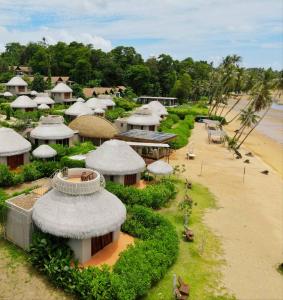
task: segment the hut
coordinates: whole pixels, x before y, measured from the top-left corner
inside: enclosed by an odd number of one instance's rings
[[[3,96],[6,97],[11,97],[14,95],[10,92],[6,91],[7,92],[4,92]]]
[[[104,117],[105,115],[105,110],[101,108],[96,108],[94,111],[94,115]]]
[[[178,99],[174,97],[164,97],[146,96],[141,96],[136,99],[136,101],[137,103],[142,104],[148,104],[152,101],[157,101],[161,103],[162,105],[167,106],[177,106],[178,104]]]
[[[46,104],[40,104],[38,107],[39,110],[47,110],[51,108]]]
[[[66,170],[68,172],[59,172],[52,178],[52,185],[53,189],[38,199],[33,206],[32,219],[36,226],[42,231],[59,237],[68,238],[68,243],[74,253],[75,258],[81,263],[85,263],[95,254],[106,246],[118,240],[120,232],[120,228],[126,218],[126,209],[123,203],[114,195],[104,189],[104,181],[102,176],[96,171],[88,169],[75,168]]]
[[[92,98],[86,101],[86,105],[93,110],[98,109],[96,108],[100,108],[106,110],[107,108],[107,106],[103,104],[96,98]]]
[[[147,105],[136,109],[132,115],[126,118],[120,118],[115,121],[115,125],[119,128],[120,132],[124,132],[132,129],[136,129],[152,131],[157,131],[158,126],[160,123],[160,117],[152,112]]]
[[[86,159],[86,166],[93,169],[97,170],[106,177],[105,179],[126,185],[130,185],[135,184],[140,181],[141,173],[145,168],[145,162],[126,142],[118,140],[111,140],[105,142],[99,147],[95,150],[87,154]]]
[[[21,165],[29,162],[29,151],[31,150],[31,146],[30,142],[25,139],[18,133],[12,129],[3,127],[0,130],[0,163],[7,165],[10,169],[14,169]]]
[[[19,109],[28,112],[28,111],[32,111],[37,108],[37,106],[36,102],[31,99],[30,97],[23,95],[18,97],[12,102],[11,102],[10,106],[14,109]]]
[[[92,141],[96,145],[101,145],[103,142],[113,138],[118,132],[117,128],[109,121],[101,117],[97,116],[83,115],[85,116],[80,116],[73,120],[69,125],[70,128],[77,131],[81,141]]]
[[[69,86],[62,82],[59,82],[51,91],[51,96],[55,101],[57,103],[68,103],[76,101],[76,100],[72,98],[72,93],[73,91]]]
[[[84,115],[93,115],[93,113],[92,109],[88,107],[85,103],[81,102],[76,102],[70,106],[66,111],[65,109],[65,115],[67,115],[71,120],[74,119],[79,116]]]
[[[86,100],[80,97],[76,99],[76,102],[83,102],[84,104],[85,101]]]
[[[20,76],[15,76],[6,83],[6,90],[14,95],[26,94],[28,92],[27,87],[28,89],[28,85],[27,82],[23,80]]]
[[[34,157],[43,159],[52,158],[56,156],[57,154],[56,150],[49,146],[50,145],[42,144],[34,150],[33,150],[32,154]]]
[[[37,95],[34,99],[34,100],[37,104],[38,105],[45,104],[49,106],[50,107],[52,107],[55,103],[55,101],[51,98],[47,95],[49,94],[42,93],[41,94],[37,94]]]
[[[149,109],[154,113],[162,118],[165,118],[168,114],[166,107],[160,103],[161,102],[154,100],[156,101],[151,101],[148,105]]]
[[[38,91],[32,90],[30,93],[31,96],[37,96],[38,93],[36,92]]]
[[[155,175],[168,175],[172,173],[173,173],[173,169],[171,165],[161,160],[159,160],[152,163],[147,166],[147,170],[151,173]]]
[[[40,124],[36,127],[30,132],[30,138],[34,145],[46,144],[55,144],[70,145],[75,133],[74,131],[64,124],[64,119],[62,116],[52,115],[47,116],[42,116],[40,119]]]

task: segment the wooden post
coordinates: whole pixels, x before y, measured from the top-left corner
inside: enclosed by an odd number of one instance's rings
[[[177,286],[177,278],[176,274],[173,274],[173,296],[175,300],[175,290]]]
[[[245,180],[246,167],[244,167],[243,174],[243,184]]]
[[[199,176],[203,175],[202,174],[203,166],[203,159],[201,163],[201,168]]]

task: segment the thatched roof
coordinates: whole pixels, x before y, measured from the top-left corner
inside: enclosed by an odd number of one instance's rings
[[[94,111],[94,113],[100,114],[104,114],[105,112],[105,110],[101,108],[96,108]]]
[[[18,97],[10,104],[12,108],[35,108],[37,107],[37,103],[30,98],[30,97],[23,95]]]
[[[56,93],[63,93],[72,92],[72,90],[69,86],[62,82],[58,83],[51,91],[51,92]]]
[[[30,95],[35,96],[38,94],[37,91],[33,90],[30,92]]]
[[[173,170],[172,166],[165,162],[161,160],[158,160],[148,165],[147,168],[150,173],[157,175],[167,175],[172,173],[173,171]]]
[[[5,92],[4,92],[3,96],[6,97],[12,97],[13,95],[13,94],[7,91]]]
[[[46,104],[40,104],[38,107],[39,110],[46,110],[51,108]]]
[[[50,158],[56,156],[57,154],[56,150],[49,146],[50,145],[43,144],[36,148],[32,153],[34,157],[41,158]]]
[[[38,94],[34,99],[34,100],[38,105],[43,104],[52,105],[56,102],[53,99],[48,96],[48,94],[47,94],[41,93],[43,94]]]
[[[93,169],[97,170],[104,175],[119,175],[134,174],[142,172],[145,168],[145,163],[142,157],[137,154],[126,142],[118,140],[111,140],[105,142],[99,147],[95,150],[87,154],[86,161],[86,166]]]
[[[16,76],[14,77],[7,82],[9,83],[6,83],[6,86],[28,86],[27,82],[25,82],[20,76]]]
[[[84,103],[85,101],[86,100],[80,97],[79,98],[78,97],[76,101],[79,102],[83,102]]]
[[[114,101],[111,99],[105,98],[107,99],[101,98],[94,98],[94,97],[90,99],[85,103],[92,109],[101,108],[103,109],[109,107],[115,106],[116,105]]]
[[[160,117],[152,113],[152,112],[146,105],[135,110],[133,114],[129,117],[127,119],[127,123],[131,125],[146,125],[144,126],[158,125],[160,122]]]
[[[104,118],[98,116],[94,116],[86,115],[84,116],[80,116],[78,117],[69,124],[69,127],[73,129],[78,131],[80,136],[85,137],[92,138],[112,139],[118,132],[117,128],[109,121]]]
[[[74,131],[67,126],[63,123],[64,120],[62,116],[56,116],[49,115],[49,116],[40,118],[40,124],[31,131],[30,134],[31,137],[36,139],[49,140],[59,140],[63,139],[70,138],[74,135]]]
[[[168,115],[167,109],[158,101],[151,101],[148,105],[149,109],[154,113],[160,116],[163,115]]]
[[[28,152],[31,150],[31,146],[30,142],[25,139],[18,133],[12,129],[3,127],[1,128],[0,129],[0,156],[9,156],[16,155]]]
[[[83,239],[99,236],[118,230],[126,218],[126,209],[122,202],[114,195],[107,191],[102,187],[98,185],[98,189],[89,194],[77,194],[71,195],[58,190],[56,187],[41,197],[34,205],[32,217],[34,222],[42,231],[54,235],[68,238]],[[68,187],[76,190],[81,185],[91,185],[93,188],[94,181],[100,182],[100,174],[95,179],[87,182],[75,183],[68,182]]]
[[[76,102],[70,106],[65,112],[66,115],[75,116],[88,115],[92,115],[93,113],[92,109],[88,107],[85,103],[81,102]]]

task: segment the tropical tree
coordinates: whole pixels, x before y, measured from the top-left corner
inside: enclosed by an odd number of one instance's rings
[[[37,73],[38,74],[35,74],[33,81],[31,83],[31,89],[36,91],[39,92],[44,92],[45,88],[45,84],[44,77],[41,75]]]

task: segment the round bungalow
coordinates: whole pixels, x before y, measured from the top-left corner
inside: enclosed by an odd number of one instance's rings
[[[148,108],[154,113],[162,118],[165,118],[168,114],[167,109],[158,101],[152,101],[148,104]]]
[[[23,95],[18,97],[12,102],[11,102],[10,106],[14,109],[19,109],[28,112],[28,111],[32,111],[37,108],[37,103],[30,98],[30,97]]]
[[[50,115],[48,116],[42,116],[40,119],[40,124],[31,131],[30,134],[31,141],[36,145],[45,144],[55,144],[70,145],[72,139],[75,133],[74,131],[64,124],[64,120],[62,116]]]
[[[6,89],[7,91],[12,93],[13,95],[24,94],[28,92],[27,87],[28,89],[28,85],[27,82],[23,80],[20,76],[15,76],[6,83]]]
[[[72,93],[73,91],[69,86],[62,82],[59,82],[51,91],[51,96],[55,101],[57,103],[68,103],[76,101],[76,100],[72,98]]]
[[[119,119],[115,122],[116,126],[122,130],[119,131],[127,131],[132,129],[136,129],[153,131],[157,131],[158,126],[160,122],[160,117],[153,113],[147,106],[142,106],[144,107],[137,108],[132,115],[127,118]]]
[[[40,104],[38,107],[39,110],[47,110],[51,108],[46,104]]]
[[[94,111],[94,115],[104,117],[105,115],[105,110],[101,108],[96,108]]]
[[[44,144],[42,145],[41,145],[34,150],[33,149],[32,155],[37,158],[43,159],[52,158],[56,156],[57,154],[56,150],[49,146],[49,145]]]
[[[88,107],[85,103],[81,102],[76,102],[70,106],[65,112],[65,115],[69,116],[70,119],[74,119],[79,116],[84,115],[93,115],[94,112],[93,112],[91,108]]]
[[[3,127],[0,130],[0,163],[7,165],[9,168],[14,169],[21,165],[29,162],[29,151],[31,150],[31,146],[30,142],[23,138],[22,136],[12,129]]]
[[[92,109],[100,108],[105,109],[113,109],[116,104],[115,103],[112,99],[106,98],[107,99],[101,98],[91,98],[86,102],[88,106]]]
[[[86,166],[93,169],[97,170],[106,177],[104,179],[127,185],[136,184],[140,179],[141,172],[143,172],[145,168],[145,162],[126,142],[118,140],[111,140],[107,141],[95,150],[87,154],[86,159]]]
[[[97,116],[84,115],[78,117],[69,124],[70,128],[77,131],[81,141],[92,141],[96,145],[101,145],[103,142],[113,138],[118,132],[117,128],[109,121],[101,117]]]
[[[55,101],[46,94],[38,94],[34,99],[34,100],[37,104],[38,105],[45,104],[49,106],[50,107],[52,107],[55,103]]]
[[[126,218],[126,209],[122,202],[114,195],[104,189],[104,182],[103,178],[97,171],[86,169],[75,168],[73,169],[68,169],[67,172],[58,172],[52,180],[53,189],[38,199],[33,208],[32,218],[37,227],[44,232],[60,237],[69,238],[68,244],[72,249],[76,258],[82,263],[87,261],[100,250],[109,244],[117,240],[119,236],[121,226]]]

